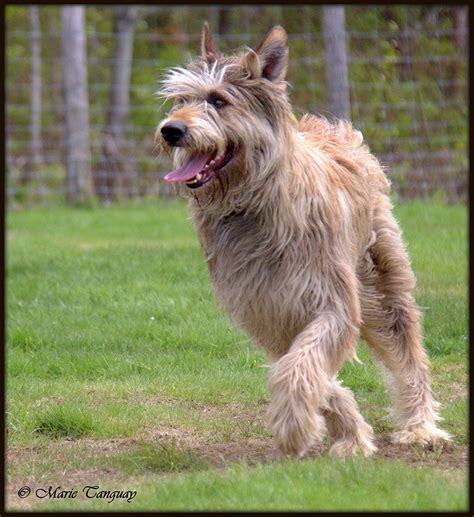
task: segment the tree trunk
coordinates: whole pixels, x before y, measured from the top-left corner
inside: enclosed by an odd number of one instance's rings
[[[33,178],[39,180],[41,190],[43,187],[40,176],[42,169],[41,121],[41,32],[39,14],[39,10],[37,6],[29,6],[29,14],[31,30],[31,108],[30,131],[30,149],[29,162],[21,179],[23,185],[30,183]]]
[[[89,111],[86,48],[85,21],[84,6],[68,6],[61,9],[64,85],[66,120],[66,151],[67,173],[67,199],[72,202],[81,202],[91,197],[93,193],[91,173],[91,163],[89,125]]]
[[[460,52],[464,52],[467,46],[468,15],[468,10],[466,6],[453,6],[454,12],[455,40],[456,46]]]
[[[101,182],[99,193],[100,197],[105,200],[116,197],[120,190],[128,195],[134,195],[136,191],[136,169],[129,153],[127,153],[125,138],[125,125],[129,111],[129,95],[133,45],[133,32],[137,9],[133,6],[118,6],[114,8],[114,31],[115,45],[113,54],[109,100],[106,127],[104,133],[103,153],[104,157],[104,169],[102,173],[105,181]]]
[[[458,54],[449,65],[449,75],[451,83],[447,89],[447,95],[456,98],[461,90],[460,86],[461,78],[461,65],[457,58],[464,58],[467,46],[468,16],[468,10],[466,6],[453,6],[452,8],[454,32],[454,43]]]
[[[323,6],[323,38],[325,53],[325,59],[327,102],[327,109],[336,118],[350,119],[349,85],[348,80],[348,66],[346,44],[345,19],[344,6]]]
[[[394,23],[399,29],[398,34],[394,38],[396,41],[396,49],[399,54],[399,62],[397,66],[399,73],[400,81],[408,81],[413,80],[413,71],[410,58],[410,50],[409,31],[411,30],[408,19],[403,22],[399,12],[395,6],[386,6],[382,11],[382,15],[385,20],[390,23]]]
[[[230,48],[229,36],[231,22],[230,17],[230,8],[226,6],[218,7],[218,27],[217,25],[218,40],[220,45],[219,50],[224,52]]]

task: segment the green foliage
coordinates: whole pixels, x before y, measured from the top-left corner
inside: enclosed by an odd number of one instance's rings
[[[468,165],[467,150],[467,62],[456,45],[453,8],[440,6],[346,6],[346,22],[353,123],[362,130],[374,153],[391,168],[388,172],[403,197],[427,196],[442,189],[448,192],[450,201],[465,192]],[[127,134],[130,152],[137,157],[138,190],[141,195],[163,193],[157,170],[165,171],[168,162],[157,163],[153,137],[156,125],[169,107],[158,101],[155,95],[159,80],[166,68],[184,63],[198,52],[202,21],[208,19],[223,52],[243,45],[255,45],[272,24],[281,23],[290,34],[291,57],[288,78],[291,84],[290,93],[297,114],[307,111],[327,113],[324,76],[325,62],[321,31],[321,8],[309,6],[272,6],[220,7],[194,6],[180,7],[140,8],[135,30],[130,95],[131,106]],[[21,188],[18,178],[28,165],[30,57],[27,6],[9,6],[6,11],[7,93],[7,129],[9,137],[8,177],[10,186],[21,202],[31,200],[28,193],[36,189],[36,185]],[[60,6],[41,6],[43,93],[42,134],[49,157],[44,176],[46,190],[59,191],[56,176],[48,173],[48,167],[62,168],[61,184],[65,183],[61,156],[49,143],[62,141],[65,122],[62,97]],[[94,169],[98,169],[106,110],[110,88],[110,60],[113,52],[112,7],[88,6],[86,10],[91,136]]]

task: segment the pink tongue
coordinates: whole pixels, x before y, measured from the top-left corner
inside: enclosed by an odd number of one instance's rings
[[[198,174],[203,168],[209,159],[211,155],[207,154],[208,155],[198,155],[191,158],[182,166],[166,175],[164,179],[169,182],[183,182],[189,180]]]

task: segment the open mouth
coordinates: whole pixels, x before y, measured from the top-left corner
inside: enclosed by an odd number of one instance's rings
[[[228,149],[217,157],[217,151],[204,154],[194,155],[189,158],[182,166],[166,175],[164,179],[169,182],[184,182],[188,188],[195,189],[200,187],[209,182],[216,174],[220,170],[230,161],[234,154],[232,147]]]

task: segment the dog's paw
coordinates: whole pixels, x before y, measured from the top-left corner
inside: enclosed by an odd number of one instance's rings
[[[315,442],[321,441],[326,431],[325,420],[314,412],[305,414],[305,419],[301,413],[293,412],[291,406],[285,405],[281,406],[277,409],[274,404],[271,404],[267,414],[267,421],[272,431],[276,443],[281,454],[290,456],[303,457]]]
[[[315,444],[321,441],[326,430],[323,418],[314,418],[312,427],[312,432],[308,432],[308,429],[296,422],[286,421],[281,427],[273,426],[273,434],[278,448],[282,455],[294,456],[300,458],[304,457],[310,448]]]
[[[365,457],[369,457],[377,451],[377,448],[371,439],[359,439],[352,437],[339,440],[334,443],[329,450],[329,454],[340,458],[357,455],[359,453]]]
[[[431,423],[426,423],[419,427],[411,429],[406,429],[393,433],[391,439],[393,443],[406,444],[416,444],[426,446],[437,442],[450,441],[452,437],[449,433],[440,429]]]

